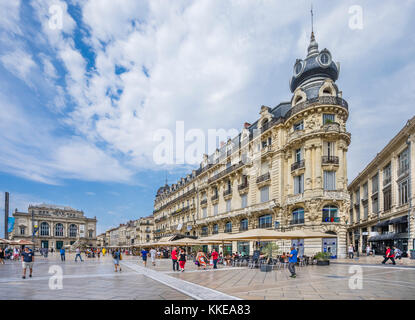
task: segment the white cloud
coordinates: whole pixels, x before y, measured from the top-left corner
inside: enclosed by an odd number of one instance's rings
[[[76,179],[129,181],[133,173],[145,168],[159,169],[152,161],[154,131],[161,128],[174,129],[176,120],[185,120],[185,129],[198,128],[241,128],[244,121],[256,121],[261,104],[272,106],[291,98],[288,86],[295,58],[304,58],[309,39],[308,9],[298,10],[298,4],[279,1],[247,1],[230,2],[207,0],[166,2],[161,0],[143,1],[112,1],[108,0],[70,1],[80,6],[82,21],[76,21],[69,15],[66,4],[62,1],[48,0],[31,2],[41,26],[38,42],[44,44],[47,55],[39,55],[45,77],[56,85],[55,92],[46,104],[58,114],[59,123],[72,129],[71,136],[53,138],[53,128],[39,130],[41,144],[52,145],[54,152],[42,152],[45,148],[35,141],[29,146],[27,141],[33,141],[19,132],[15,138],[6,133],[11,148],[6,154],[17,159],[13,162],[5,155],[1,155],[9,168],[23,176],[42,181],[56,182],[58,178],[72,177]],[[338,83],[350,105],[350,126],[353,136],[351,154],[363,149],[365,138],[357,139],[355,133],[361,134],[363,128],[372,133],[383,119],[370,120],[381,111],[386,119],[397,119],[392,128],[410,113],[408,106],[413,102],[413,82],[408,76],[414,69],[404,63],[415,53],[413,46],[398,45],[412,39],[413,23],[411,19],[414,6],[411,1],[401,1],[399,8],[392,2],[367,1],[363,5],[364,29],[359,31],[348,28],[350,2],[329,5],[322,1],[315,4],[315,32],[321,49],[326,47],[332,52],[334,60],[342,62],[342,71]],[[49,27],[49,9],[52,4],[59,4],[63,10],[63,30],[54,30]],[[28,77],[33,66],[26,57],[20,66],[9,56],[3,56],[9,67],[22,77]],[[386,107],[395,100],[378,98],[382,94],[387,96],[391,89],[406,96],[407,104],[400,104],[393,109]],[[75,45],[74,32],[80,24],[86,27],[82,40]],[[86,57],[80,47],[88,45],[93,54]],[[17,156],[23,149],[27,146],[35,152]],[[352,175],[360,164],[350,160]],[[67,71],[59,75],[58,62]],[[93,58],[94,68],[86,69]],[[10,142],[17,139],[21,145],[14,145]],[[20,15],[14,13],[14,24]],[[87,157],[92,160],[87,162],[80,160]],[[386,80],[379,80],[382,72]],[[64,87],[59,80],[65,78]],[[116,74],[122,67],[124,72]],[[377,106],[370,109],[367,104]]]
[[[10,72],[18,77],[24,81],[29,85],[33,85],[30,80],[30,75],[34,68],[35,69],[37,65],[33,60],[32,56],[26,52],[20,49],[18,49],[11,52],[9,52],[0,56],[0,60],[6,69]]]

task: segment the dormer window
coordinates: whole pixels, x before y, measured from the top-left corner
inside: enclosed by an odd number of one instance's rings
[[[299,95],[295,97],[294,104],[295,105],[302,101],[303,100],[302,96]]]

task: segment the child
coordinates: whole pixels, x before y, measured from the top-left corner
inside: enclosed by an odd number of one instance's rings
[[[180,252],[179,261],[179,265],[182,273],[183,272],[185,271],[186,255],[186,254],[183,248],[182,250],[181,248]]]

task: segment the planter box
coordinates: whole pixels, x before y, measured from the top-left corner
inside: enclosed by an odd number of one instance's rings
[[[317,265],[322,266],[328,266],[330,263],[330,261],[328,260],[317,260]]]
[[[268,272],[272,271],[272,265],[265,264],[261,264],[260,269],[261,272]]]

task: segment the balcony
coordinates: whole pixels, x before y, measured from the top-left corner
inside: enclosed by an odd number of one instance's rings
[[[385,186],[391,183],[391,177],[390,176],[385,178],[384,178],[383,182],[383,186]]]
[[[201,235],[201,237],[207,237],[208,236],[208,232],[202,232]]]
[[[207,199],[202,199],[200,203],[202,205],[208,204],[207,203]]]
[[[239,227],[239,231],[241,231],[239,232],[246,231],[248,230],[248,226],[246,225],[242,225]]]
[[[218,230],[213,230],[212,233],[212,235],[218,234],[219,233]]]
[[[341,107],[347,110],[348,110],[348,106],[347,102],[343,99],[339,97],[329,96],[320,96],[322,97],[318,97],[306,100],[306,101],[299,103],[289,110],[289,111],[286,116],[286,118],[288,118],[306,109],[315,105],[333,105]]]
[[[304,224],[304,218],[300,218],[302,219],[294,219],[290,221],[290,224],[293,225]]]
[[[213,201],[218,200],[219,197],[218,194],[216,194],[212,196],[211,199]]]
[[[303,160],[298,161],[294,162],[291,166],[291,171],[298,170],[296,169],[304,168],[305,166],[305,161]]]
[[[270,174],[269,172],[267,173],[262,175],[258,177],[257,176],[256,183],[260,183],[270,180]]]
[[[272,147],[271,145],[267,145],[263,147],[262,146],[261,152],[262,156],[263,156],[271,152],[272,152]]]
[[[338,165],[339,163],[339,157],[337,156],[323,156],[322,159],[322,164],[333,164]]]
[[[223,196],[226,197],[232,195],[232,189],[228,190],[226,190],[223,192]]]
[[[404,167],[399,167],[398,170],[397,174],[399,178],[402,174],[403,175],[409,172],[409,166],[402,166]]]
[[[243,162],[239,162],[239,163],[232,165],[219,173],[208,179],[208,183],[210,183],[219,179],[223,177],[237,169],[243,166],[244,164]]]
[[[260,223],[258,224],[258,228],[272,228],[273,226],[272,222],[268,222],[270,223]]]
[[[180,208],[173,212],[172,215],[175,215],[186,212],[189,210],[190,206],[185,206],[187,207]]]

